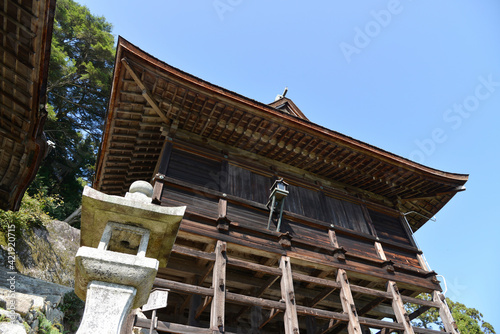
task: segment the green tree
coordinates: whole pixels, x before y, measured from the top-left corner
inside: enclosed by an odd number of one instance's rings
[[[57,218],[64,219],[80,205],[83,185],[91,180],[110,93],[115,50],[111,24],[106,22],[105,18],[92,15],[87,7],[78,4],[71,0],[58,0],[56,9],[54,25],[47,91],[49,107],[49,115],[44,129],[47,136],[55,145],[43,163],[35,180],[29,190],[30,194],[41,192],[51,195],[58,194],[65,204],[54,213]]]
[[[483,316],[477,309],[469,308],[463,304],[458,302],[454,302],[446,297],[446,301],[459,330],[463,334],[496,334],[496,333],[492,325],[485,321],[484,322]],[[443,324],[439,316],[438,310],[433,308],[411,321],[414,326],[426,328],[437,328],[444,329]],[[406,309],[409,314],[418,310],[420,306],[415,304],[407,304]],[[422,294],[417,297],[418,298],[426,300],[432,300],[429,294]]]
[[[483,321],[483,315],[477,310],[473,308],[468,308],[463,304],[458,302],[454,302],[447,298],[447,302],[450,309],[459,329],[461,333],[480,334],[480,333],[489,334],[494,334],[496,333],[492,325],[487,322]]]

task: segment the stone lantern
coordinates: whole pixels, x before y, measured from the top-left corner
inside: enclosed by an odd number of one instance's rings
[[[147,302],[159,266],[165,267],[172,248],[186,207],[163,207],[151,203],[152,186],[144,181],[135,181],[124,197],[107,195],[89,187],[84,188],[82,201],[81,246],[76,255],[75,286],[75,293],[86,302],[83,318],[77,334],[98,333],[119,333],[124,322],[131,309],[140,307]]]

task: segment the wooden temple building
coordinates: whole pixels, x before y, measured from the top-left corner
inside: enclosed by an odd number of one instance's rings
[[[121,38],[118,43],[112,92],[102,145],[99,155],[94,188],[108,194],[123,195],[134,180],[150,180],[154,186],[153,203],[170,206],[188,205],[166,268],[160,268],[155,283],[156,288],[169,289],[168,306],[157,311],[154,326],[161,333],[405,333],[443,333],[436,330],[413,327],[410,320],[432,308],[438,309],[447,333],[458,333],[444,300],[435,271],[430,271],[411,234],[444,206],[456,193],[463,189],[468,175],[448,173],[427,167],[310,122],[290,99],[283,97],[270,104],[264,104],[212,84],[166,64]],[[150,328],[151,320],[137,317],[134,326]],[[421,307],[409,314],[403,306],[407,303],[416,303]],[[415,299],[420,293],[429,293],[431,300]]]
[[[35,176],[47,150],[47,144],[43,131],[43,127],[47,114],[45,109],[47,80],[53,22],[55,9],[55,0],[1,0],[0,5],[0,209],[7,210],[17,210],[25,191]]]

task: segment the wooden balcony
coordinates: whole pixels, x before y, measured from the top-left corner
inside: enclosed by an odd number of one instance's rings
[[[420,251],[414,247],[396,242],[379,240],[375,237],[285,211],[282,231],[267,230],[268,210],[264,205],[169,178],[163,178],[161,204],[170,206],[187,205],[187,210],[167,267],[159,270],[155,287],[170,289],[169,305],[157,313],[159,321],[156,329],[161,332],[174,333],[295,333],[287,329],[295,328],[305,333],[350,333],[352,326],[368,333],[370,328],[391,331],[408,331],[411,326],[408,321],[431,308],[442,308],[442,301],[437,297],[440,288],[434,272],[426,271],[419,261]],[[420,312],[408,316],[403,309],[403,303],[421,304]],[[413,297],[423,292],[437,294],[433,301],[424,301]],[[150,320],[137,319],[135,324],[149,329]],[[432,330],[413,328],[413,333],[438,333]]]

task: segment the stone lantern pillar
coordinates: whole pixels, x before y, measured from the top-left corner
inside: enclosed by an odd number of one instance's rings
[[[131,186],[125,197],[107,195],[89,187],[84,188],[82,201],[81,246],[76,255],[75,286],[75,293],[86,302],[83,318],[77,334],[99,333],[104,334],[118,334],[131,309],[140,307],[147,302],[159,266],[165,266],[174,243],[186,207],[163,207],[151,203],[152,186],[144,181],[136,181]]]

